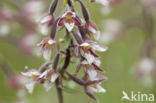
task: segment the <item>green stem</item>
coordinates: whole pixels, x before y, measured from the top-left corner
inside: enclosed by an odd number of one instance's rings
[[[57,93],[58,97],[58,103],[63,103],[63,97],[62,88],[59,87],[59,80],[57,79],[55,83]]]

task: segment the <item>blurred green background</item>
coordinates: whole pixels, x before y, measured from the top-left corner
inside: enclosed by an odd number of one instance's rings
[[[142,27],[136,26],[132,26],[124,31],[119,39],[114,40],[107,46],[109,47],[108,51],[104,53],[100,53],[102,65],[100,66],[106,71],[102,74],[109,78],[101,85],[108,91],[104,94],[94,94],[99,100],[100,103],[133,103],[126,101],[121,101],[121,97],[123,96],[122,91],[126,91],[128,94],[131,91],[145,93],[156,93],[156,79],[154,79],[154,84],[152,87],[148,88],[144,86],[139,82],[136,79],[134,71],[134,66],[139,59],[140,59],[142,50],[142,46],[144,45],[144,41],[146,37],[146,33]],[[84,2],[87,6],[89,10],[92,21],[96,23],[98,27],[101,31],[104,29],[103,22],[104,21],[111,18],[116,19],[122,22],[129,18],[139,18],[136,20],[141,20],[143,16],[142,13],[143,8],[141,4],[137,3],[137,0],[125,0],[121,3],[117,5],[112,7],[110,14],[106,15],[101,13],[101,5],[95,4],[90,4],[88,0],[84,0]],[[42,58],[37,57],[30,55],[26,55],[23,53],[21,53],[18,47],[18,42],[16,46],[11,42],[8,41],[6,37],[0,37],[0,58],[2,62],[4,59],[15,72],[23,72],[26,65],[33,68],[39,68],[44,62]],[[37,85],[35,89],[33,94],[26,94],[26,97],[29,103],[57,103],[57,95],[54,86],[51,91],[47,93],[41,85]],[[7,78],[0,66],[0,103],[12,103],[16,98],[16,91],[9,88],[6,82]],[[83,88],[77,85],[76,88],[82,92],[70,93],[63,91],[64,97],[64,103],[97,103],[91,99],[83,93]],[[19,26],[19,21],[13,21],[18,23],[10,25],[14,28],[9,35],[13,35],[19,39],[26,33],[25,29]],[[4,8],[8,8],[14,13],[18,15],[19,11],[15,6],[11,4],[9,0],[0,0],[1,4]],[[62,0],[58,0],[60,1],[56,11],[57,15],[61,15],[62,11],[60,12],[62,8]],[[74,73],[75,68],[77,64],[72,64],[69,68],[70,71]],[[77,2],[74,7],[79,10],[79,15],[81,15],[80,11],[80,7]],[[156,32],[156,18],[154,18],[154,35]],[[156,47],[152,53],[153,58],[156,58]],[[50,0],[43,1],[48,8]],[[58,37],[62,36],[63,31],[58,33]],[[18,0],[24,3],[29,1],[27,0]],[[142,101],[137,103],[143,103]],[[45,13],[48,9],[47,7]],[[154,37],[156,39],[155,34]],[[9,37],[11,36],[6,36]]]

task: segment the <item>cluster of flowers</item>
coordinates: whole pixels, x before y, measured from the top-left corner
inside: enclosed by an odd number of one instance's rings
[[[51,27],[51,31],[50,36],[43,39],[40,44],[41,46],[41,51],[44,58],[44,59],[48,61],[48,62],[43,65],[39,70],[25,68],[26,72],[22,72],[22,76],[23,75],[30,78],[30,80],[26,85],[27,90],[28,88],[29,93],[32,93],[33,91],[34,86],[39,83],[43,84],[47,91],[51,89],[53,82],[59,88],[63,88],[63,84],[62,80],[63,80],[65,74],[72,80],[78,84],[84,86],[86,94],[90,97],[95,100],[97,100],[93,94],[91,93],[95,92],[99,92],[104,93],[107,91],[103,88],[102,88],[101,84],[106,78],[101,75],[97,73],[97,71],[104,72],[102,71],[104,70],[99,67],[101,63],[100,61],[100,57],[95,53],[96,51],[101,52],[105,52],[107,49],[107,47],[103,47],[99,45],[94,41],[90,39],[92,36],[97,40],[99,39],[100,35],[100,33],[98,29],[95,24],[91,22],[89,14],[87,9],[82,1],[78,0],[73,1],[69,0],[65,0],[68,2],[64,2],[66,7],[65,12],[61,17],[56,18],[54,17],[54,13],[58,3],[58,0],[54,0],[51,5],[50,10],[50,12],[45,15],[41,18],[40,22],[43,26],[50,27]],[[56,31],[59,26],[64,27],[66,31],[65,35],[70,37],[68,41],[69,42],[68,46],[65,50],[61,50],[61,47],[60,42],[55,40]],[[72,57],[79,58],[81,58],[79,64],[76,68],[75,76],[71,74],[66,70],[70,63]],[[73,4],[71,3],[76,2],[80,3],[81,8],[82,12],[85,22],[82,22],[78,15],[74,9]],[[85,73],[81,80],[76,75],[79,71],[81,67],[83,67]],[[63,66],[59,67],[58,67],[60,56],[61,54],[66,56],[65,57]],[[54,52],[55,48],[57,48],[57,52],[52,62],[50,62],[52,53]],[[90,0],[90,2],[97,2],[107,3],[109,3],[105,0],[102,2],[103,0]],[[51,64],[51,69],[45,69],[50,66]]]

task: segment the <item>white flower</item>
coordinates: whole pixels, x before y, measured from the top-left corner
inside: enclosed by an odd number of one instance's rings
[[[90,84],[87,88],[87,90],[91,93],[95,93],[93,92],[98,93],[105,93],[107,91],[105,89],[98,84],[97,85],[95,84],[91,85]]]
[[[77,27],[78,26],[81,24],[79,20],[76,16],[75,12],[67,11],[60,19],[58,22],[58,26],[63,26],[64,25],[67,29],[70,33],[76,24]]]
[[[101,62],[97,57],[94,62],[96,64],[94,65],[100,66],[101,64]]]
[[[59,75],[57,73],[53,73],[51,77],[51,81],[52,83],[55,82]]]
[[[25,86],[29,93],[32,94],[34,87],[36,83],[33,81],[29,82],[31,83],[26,84],[26,86]]]
[[[45,38],[41,43],[42,47],[41,51],[42,50],[43,57],[47,60],[50,60],[51,55],[54,50],[56,42],[55,40],[51,40],[53,39],[46,37],[48,38]]]
[[[49,22],[53,19],[52,15],[47,15],[43,17],[40,21],[41,24],[45,24]]]
[[[95,61],[95,57],[91,54],[89,53],[85,53],[84,56],[87,60],[89,64],[91,64]]]
[[[40,74],[37,70],[29,69],[31,70],[27,69],[27,72],[22,72],[21,74],[24,76],[34,78],[38,77]],[[26,66],[25,68],[27,68]]]
[[[96,79],[97,73],[95,69],[89,69],[87,72],[91,81],[94,81]]]
[[[105,47],[102,47],[96,44],[94,44],[93,46],[92,44],[92,49],[96,51],[103,52],[104,52],[109,48]]]
[[[69,23],[71,24],[67,23],[64,23],[65,27],[67,28],[69,32],[71,32],[75,25],[74,23]]]

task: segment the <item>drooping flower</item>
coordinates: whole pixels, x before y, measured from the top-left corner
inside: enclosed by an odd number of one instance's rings
[[[48,27],[52,25],[53,24],[55,20],[53,15],[48,13],[46,14],[40,19],[40,24],[42,25],[38,25],[38,28],[37,28],[39,32],[43,35],[47,35],[48,33]]]
[[[54,50],[56,43],[56,41],[48,37],[46,38],[41,42],[42,48],[41,50],[44,58],[47,60],[49,60],[51,56],[51,55]]]
[[[69,32],[71,32],[75,25],[77,26],[81,25],[81,23],[77,16],[76,16],[75,12],[67,11],[60,19],[58,22],[58,26],[63,26],[64,25],[66,27]]]
[[[103,47],[99,45],[95,42],[93,42],[93,41],[89,39],[85,39],[84,42],[85,43],[83,43],[79,46],[83,48],[83,50],[91,50],[101,52],[105,52],[108,48],[103,46]]]
[[[107,50],[107,47],[103,47],[99,45],[95,42],[92,41],[88,39],[89,40],[86,40],[81,44],[75,48],[75,53],[77,56],[80,51],[80,55],[84,57],[85,59],[86,57],[86,59],[90,65],[91,64],[96,60],[97,60],[98,56],[99,55],[95,54],[95,51],[104,52]]]
[[[28,77],[29,79],[29,80],[26,84],[25,86],[29,93],[32,93],[35,85],[39,82],[38,79],[39,75],[40,77],[40,72],[34,69],[28,69],[28,67],[25,67],[26,72],[22,72],[22,75]]]
[[[99,59],[96,59],[91,65],[87,60],[83,60],[77,67],[76,69],[76,73],[78,73],[81,67],[83,67],[85,72],[87,73],[90,79],[91,80],[95,80],[95,78],[97,75],[96,69],[97,71],[104,72],[102,71],[104,70],[99,67],[101,63]]]
[[[94,37],[96,41],[97,40],[100,38],[100,32],[95,24],[91,22],[87,22],[85,25],[86,31],[88,34],[89,35]]]
[[[40,22],[42,25],[51,26],[54,22],[54,16],[50,14],[46,14],[41,18]]]
[[[60,82],[61,82],[60,78],[61,78],[59,74],[59,73],[54,70],[47,70],[41,74],[39,78],[43,80],[44,80],[44,84],[43,82],[44,88],[47,90],[45,91],[49,91],[51,89],[52,85],[52,83],[54,83],[59,77]]]
[[[106,91],[101,85],[101,81],[102,83],[105,79],[106,81],[106,78],[98,74],[96,76],[94,80],[90,80],[89,75],[87,74],[85,74],[82,79],[85,81],[86,81],[85,90],[86,94],[93,99],[96,100],[96,97],[91,93],[95,93],[93,92],[98,93],[105,93]]]

